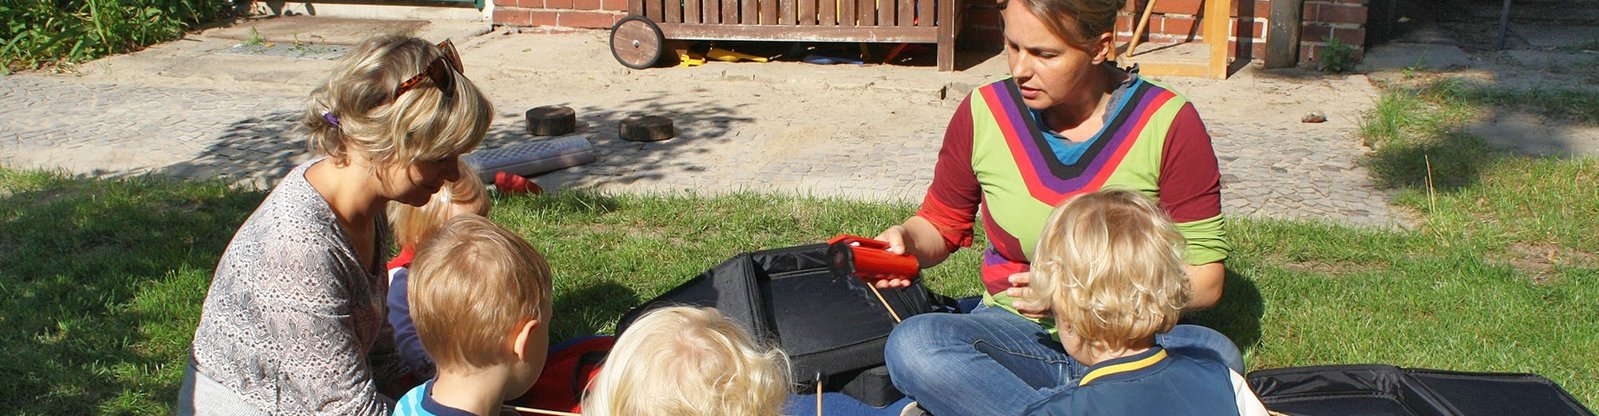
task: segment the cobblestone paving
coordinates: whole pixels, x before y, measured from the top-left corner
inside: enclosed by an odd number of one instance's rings
[[[112,84],[77,78],[26,74],[0,78],[0,164],[10,167],[58,167],[76,174],[113,177],[153,172],[189,178],[220,177],[265,188],[306,157],[303,135],[294,130],[304,111],[304,87],[267,91],[206,87]],[[658,143],[633,143],[616,138],[615,122],[626,115],[622,109],[578,108],[586,128],[581,132],[594,143],[599,161],[539,177],[548,186],[588,186],[621,191],[713,193],[746,190],[918,202],[930,182],[943,122],[918,127],[887,126],[898,131],[865,136],[858,125],[831,130],[800,122],[783,125],[737,117],[738,99],[711,97],[705,102],[681,101],[677,129],[683,137]],[[1367,226],[1403,226],[1408,222],[1385,204],[1390,195],[1373,187],[1358,160],[1362,150],[1351,142],[1350,132],[1331,128],[1314,135],[1246,122],[1209,120],[1224,179],[1224,211],[1230,215],[1301,219],[1322,219]],[[517,110],[545,104],[531,100],[508,99],[498,103],[501,112],[484,146],[488,149],[526,139]],[[695,113],[690,107],[727,105]],[[645,110],[655,104],[634,103]]]

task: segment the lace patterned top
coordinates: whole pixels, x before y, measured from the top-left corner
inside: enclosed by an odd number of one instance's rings
[[[392,380],[406,371],[394,352],[392,331],[385,321],[384,302],[388,286],[381,267],[370,270],[362,266],[348,236],[340,225],[331,207],[305,178],[305,171],[319,159],[294,168],[241,226],[222,255],[203,306],[192,349],[196,371],[235,391],[243,401],[269,414],[386,415],[390,410],[389,400],[379,395],[376,380]],[[377,255],[388,253],[389,230],[381,214],[377,219]]]

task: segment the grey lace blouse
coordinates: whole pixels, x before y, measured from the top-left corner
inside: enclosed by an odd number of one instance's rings
[[[382,270],[365,270],[329,205],[304,177],[307,168],[321,160],[314,160],[292,170],[238,230],[221,257],[203,307],[192,350],[196,370],[238,394],[242,400],[268,414],[387,415],[390,401],[380,396],[375,379],[393,380],[405,371],[396,354],[383,307],[388,285]],[[377,255],[387,255],[389,236],[385,220],[378,217]]]

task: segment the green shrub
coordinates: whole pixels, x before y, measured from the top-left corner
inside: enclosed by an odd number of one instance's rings
[[[63,62],[76,63],[111,54],[136,50],[152,44],[177,38],[185,30],[198,24],[229,17],[232,5],[226,0],[0,0],[0,61],[6,68],[34,68],[44,64]]]
[[[1320,50],[1320,54],[1316,57],[1319,60],[1318,69],[1324,72],[1332,74],[1341,73],[1353,69],[1356,63],[1355,55],[1358,50],[1356,46],[1343,43],[1339,40],[1335,38],[1329,38],[1326,46]]]

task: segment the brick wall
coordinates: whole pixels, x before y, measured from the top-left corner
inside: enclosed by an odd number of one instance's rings
[[[520,26],[554,26],[584,28],[609,28],[617,21],[624,17],[627,6],[626,0],[493,0],[493,24]]]
[[[1338,38],[1342,43],[1361,48],[1365,40],[1368,0],[1304,0],[1301,31],[1300,64],[1311,67],[1329,38]],[[1202,40],[1203,0],[1158,0],[1146,28],[1145,46]],[[1229,39],[1234,56],[1240,56],[1238,48],[1248,46],[1247,58],[1263,59],[1265,55],[1267,23],[1271,8],[1271,0],[1234,0],[1229,23]],[[963,46],[986,49],[996,49],[1002,46],[1002,25],[997,5],[978,0],[969,6],[968,15],[970,25],[962,35]],[[1122,44],[1128,41],[1147,0],[1129,0],[1127,8],[1117,17],[1117,41]],[[1364,55],[1362,51],[1355,54],[1357,60]],[[1241,38],[1240,29],[1247,30]],[[1150,50],[1143,45],[1138,50]]]

